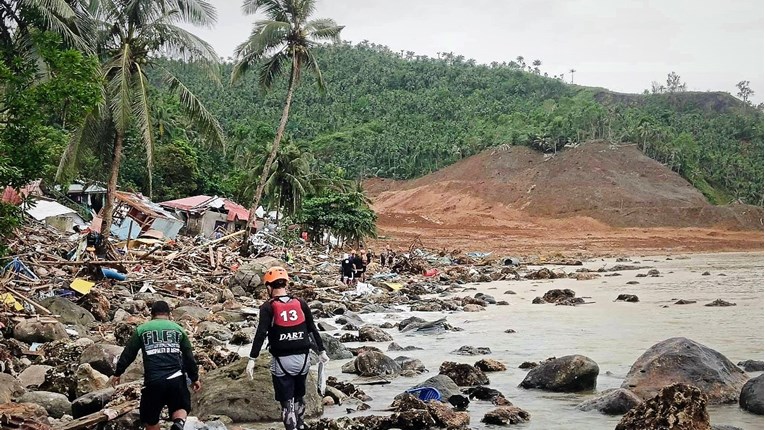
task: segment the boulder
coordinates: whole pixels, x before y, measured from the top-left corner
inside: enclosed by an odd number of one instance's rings
[[[0,418],[0,425],[6,419],[14,420],[14,418],[18,418],[20,421],[25,419],[27,424],[34,420],[35,424],[39,424],[41,422],[47,422],[48,415],[46,410],[38,404],[32,403],[0,403]],[[21,428],[45,430],[52,429],[49,427],[44,427],[37,425]],[[5,430],[6,427],[0,427]],[[8,428],[13,428],[9,426]]]
[[[100,390],[88,393],[75,399],[72,403],[72,415],[75,419],[102,410],[107,403],[111,400],[112,396],[115,392],[115,388],[110,387]]]
[[[192,408],[194,414],[204,420],[211,415],[218,416],[224,415],[231,418],[235,423],[246,422],[281,422],[281,408],[278,402],[274,401],[274,394],[270,370],[271,356],[265,352],[256,360],[254,379],[250,380],[245,371],[248,359],[244,358],[226,366],[215,369],[203,375],[201,379],[204,389],[197,393],[192,393]],[[315,418],[323,412],[322,399],[315,388],[317,383],[315,373],[309,372],[305,399],[306,403],[306,418]]]
[[[683,383],[696,386],[704,393],[710,404],[737,402],[741,389],[747,380],[745,372],[731,362],[719,352],[686,338],[676,337],[657,343],[646,351],[632,366],[621,387],[632,391],[644,400],[654,397],[662,387],[674,383]]]
[[[414,389],[426,387],[431,387],[437,389],[441,394],[444,401],[453,396],[461,396],[462,394],[457,384],[449,377],[446,375],[440,374],[430,378],[425,381],[410,388],[410,389]]]
[[[465,345],[456,350],[451,352],[452,354],[472,356],[479,355],[486,355],[491,354],[491,350],[487,347],[475,347]]]
[[[353,357],[353,353],[344,346],[339,340],[325,333],[320,333],[323,345],[328,355],[331,360],[340,360],[349,359]]]
[[[455,411],[452,407],[444,403],[433,400],[426,403],[427,410],[435,421],[437,426],[440,427],[450,429],[459,429],[466,428],[470,423],[470,417],[469,413],[460,411],[460,412]]]
[[[41,385],[45,380],[45,376],[48,370],[52,368],[52,366],[44,365],[31,365],[25,369],[19,374],[18,379],[24,387],[37,386]]]
[[[267,269],[271,267],[284,265],[281,261],[272,257],[266,256],[257,258],[240,266],[229,281],[229,286],[232,290],[237,286],[247,291],[251,291],[261,284],[262,277]]]
[[[490,359],[482,359],[475,363],[474,366],[479,369],[485,372],[491,372],[504,371],[508,368],[502,363],[496,360]]]
[[[75,374],[77,381],[77,387],[76,394],[78,397],[91,392],[103,389],[109,386],[109,377],[97,371],[89,364],[86,363],[79,366]]]
[[[676,305],[682,305],[693,304],[698,303],[694,300],[691,300],[681,299],[675,302]]]
[[[99,343],[86,347],[83,351],[79,361],[80,364],[88,364],[97,371],[107,376],[112,376],[116,368],[116,363],[124,348],[120,346],[102,343]]]
[[[247,345],[252,343],[254,335],[250,331],[242,330],[240,329],[233,333],[231,338],[229,342],[234,345]]]
[[[746,360],[738,363],[738,366],[742,368],[745,372],[760,372],[764,370],[763,368],[764,366],[762,360]]]
[[[401,356],[403,357],[397,357],[393,360],[402,368],[402,372],[412,372],[417,375],[426,371],[425,367],[421,360],[413,358],[407,357]]]
[[[210,315],[209,311],[201,307],[197,306],[181,306],[172,310],[172,315],[175,320],[179,320],[184,317],[190,317],[197,320],[203,320]]]
[[[446,322],[446,318],[442,318],[434,321],[428,322],[416,317],[412,317],[400,322],[399,327],[400,331],[408,333],[426,334],[428,335],[441,334],[447,331],[448,325]]]
[[[369,325],[365,325],[359,329],[359,340],[362,342],[388,342],[393,340],[390,334],[387,333],[378,327],[373,326]]]
[[[753,378],[746,382],[741,391],[739,400],[739,404],[742,409],[754,414],[763,415],[764,404],[763,401],[763,392],[764,388],[763,381],[763,376],[762,374],[757,377]]]
[[[26,390],[22,385],[19,380],[8,374],[4,373],[0,373],[0,403],[7,403],[24,394]]]
[[[463,307],[463,311],[466,312],[478,312],[483,311],[486,309],[484,307],[477,304],[468,304]]]
[[[638,296],[631,294],[619,294],[615,300],[616,301],[632,302],[634,303],[639,302],[639,300]]]
[[[677,430],[712,430],[706,408],[706,397],[698,388],[681,383],[675,384],[662,388],[657,395],[634,408],[627,413],[616,426],[616,430],[670,429]]]
[[[503,394],[499,391],[486,386],[475,386],[477,387],[472,387],[465,390],[463,392],[468,395],[469,399],[476,399],[484,401],[490,401],[494,404],[500,406],[512,406],[511,402],[505,398]]]
[[[327,332],[328,331],[336,331],[337,329],[336,327],[328,323],[322,321],[317,324],[317,328],[321,331]]]
[[[489,379],[481,370],[468,364],[458,363],[446,361],[442,363],[439,369],[439,373],[447,376],[453,380],[458,386],[466,386],[485,385],[489,384]]]
[[[371,351],[358,355],[354,361],[354,365],[357,374],[366,377],[372,377],[398,375],[402,369],[395,361],[381,352],[372,351]]]
[[[710,303],[704,305],[704,306],[709,307],[723,307],[736,306],[736,303],[728,302],[724,300],[720,299],[716,299],[716,300]]]
[[[47,298],[41,301],[40,304],[56,315],[61,316],[57,319],[63,323],[83,327],[83,328],[95,322],[96,320],[92,313],[68,299],[56,296]]]
[[[574,298],[576,294],[573,290],[567,289],[554,289],[548,291],[544,294],[542,298],[545,302],[550,303],[557,303],[565,301]]]
[[[403,347],[400,345],[394,342],[392,342],[388,347],[387,351],[405,351],[422,350],[423,348],[418,347],[410,345],[408,346]]]
[[[640,404],[643,400],[630,391],[623,388],[605,390],[599,396],[581,403],[576,408],[582,411],[596,410],[607,415],[623,415],[633,408]]]
[[[198,330],[201,336],[204,337],[210,336],[216,339],[226,342],[230,340],[233,336],[233,332],[221,324],[213,322],[208,321],[204,321],[198,325]]]
[[[485,414],[482,420],[484,424],[502,425],[520,424],[530,421],[530,414],[526,411],[514,406],[501,406]]]
[[[65,415],[72,415],[72,405],[68,398],[64,395],[59,393],[42,391],[35,391],[33,392],[27,392],[19,398],[19,402],[26,403],[34,403],[40,405],[47,411],[48,415],[54,418],[60,418]]]
[[[22,321],[14,327],[13,335],[15,339],[28,343],[41,342],[39,343],[50,342],[56,340],[69,339],[65,326],[60,322],[55,320],[39,320],[30,318]]]
[[[595,389],[599,372],[599,367],[594,361],[587,357],[580,355],[569,355],[544,362],[530,371],[519,386],[528,389],[533,388],[557,392],[574,392],[591,390]]]

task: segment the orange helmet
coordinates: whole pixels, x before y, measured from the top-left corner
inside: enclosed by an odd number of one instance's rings
[[[267,284],[271,283],[279,279],[283,279],[289,282],[289,276],[287,272],[284,268],[275,266],[268,269],[265,273],[263,277],[263,283]]]

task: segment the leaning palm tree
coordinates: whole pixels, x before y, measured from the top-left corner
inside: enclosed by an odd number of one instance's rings
[[[218,57],[210,45],[190,32],[180,27],[182,23],[209,26],[215,22],[216,16],[215,8],[206,0],[93,0],[92,16],[96,30],[94,45],[101,61],[104,84],[102,105],[86,117],[83,123],[73,135],[61,159],[56,177],[60,179],[72,170],[84,148],[89,147],[110,158],[110,167],[101,232],[108,234],[111,228],[113,207],[126,133],[132,129],[136,129],[146,150],[149,192],[151,197],[154,138],[149,93],[151,85],[147,76],[147,68],[158,67],[154,59],[161,55],[193,61],[207,69],[212,80],[218,77],[217,63]],[[192,92],[169,71],[162,69],[160,73],[171,90],[177,92],[182,110],[196,128],[212,143],[223,143],[223,133],[219,124]]]
[[[267,180],[265,189],[276,196],[275,200],[277,215],[277,226],[279,213],[282,208],[287,216],[293,216],[299,212],[304,197],[313,191],[311,166],[313,161],[310,152],[296,144],[287,144],[283,145],[274,162],[271,174]]]
[[[340,31],[345,27],[337,25],[333,19],[309,19],[315,8],[316,0],[245,0],[242,8],[244,13],[253,14],[262,9],[268,19],[257,21],[249,38],[235,49],[237,61],[232,72],[231,79],[232,83],[239,81],[251,67],[258,67],[258,80],[261,87],[266,90],[272,87],[276,79],[289,69],[287,96],[281,118],[270,153],[264,165],[260,180],[253,199],[247,226],[252,226],[273,162],[279,150],[279,145],[286,127],[294,91],[300,83],[301,72],[304,68],[314,73],[320,91],[325,91],[325,83],[313,49],[321,41],[339,42]],[[246,253],[251,229],[247,228],[242,246],[242,252]]]

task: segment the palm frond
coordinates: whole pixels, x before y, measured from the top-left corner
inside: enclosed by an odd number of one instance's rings
[[[153,161],[154,141],[152,131],[151,115],[148,97],[149,85],[148,81],[141,68],[140,65],[136,65],[138,70],[134,75],[134,82],[135,96],[133,106],[133,114],[141,134],[141,139],[145,146],[147,161],[148,181],[149,195],[151,198],[153,191]]]
[[[56,172],[55,179],[56,183],[68,183],[74,176],[76,167],[80,160],[83,153],[84,149],[94,142],[103,142],[108,140],[108,113],[102,105],[86,115],[78,128],[70,135],[68,143],[62,155]]]
[[[243,12],[248,15],[253,15],[260,11],[261,11],[272,20],[285,22],[289,21],[287,11],[282,3],[278,0],[244,0],[242,7]]]
[[[276,79],[285,73],[285,66],[291,59],[289,55],[284,51],[282,51],[270,57],[260,68],[259,75],[259,84],[264,89],[270,89]]]
[[[215,144],[223,146],[225,140],[223,131],[217,119],[209,112],[198,98],[177,78],[165,70],[165,81],[170,87],[170,91],[177,91],[181,102],[180,105],[184,112],[205,137]]]
[[[278,50],[282,50],[290,29],[289,23],[277,21],[259,21],[256,24],[248,40],[238,46],[235,51],[235,55],[238,59],[232,72],[231,81],[233,83],[237,82],[248,70],[266,56]]]
[[[304,61],[303,63],[307,69],[313,72],[316,78],[317,86],[322,93],[326,93],[326,82],[325,82],[317,59],[314,54],[312,50],[308,50],[304,52]]]
[[[179,11],[184,21],[195,25],[202,26],[212,27],[217,20],[217,12],[215,7],[209,2],[205,0],[166,0],[171,4],[172,8]]]
[[[296,21],[301,24],[304,24],[307,20],[315,11],[316,4],[316,0],[286,0],[286,3],[292,5],[292,10]]]
[[[112,75],[107,85],[109,96],[110,106],[115,126],[117,130],[124,133],[128,129],[131,118],[131,80],[131,50],[129,44],[124,44],[118,57],[109,62],[106,67],[105,76]],[[110,73],[116,69],[118,73]]]
[[[203,60],[210,62],[218,62],[218,56],[213,47],[208,43],[194,34],[176,25],[169,23],[160,21],[156,21],[142,29],[139,37],[148,40],[160,38],[163,42],[160,51],[172,57],[179,57],[184,61]]]
[[[67,21],[75,18],[75,11],[63,0],[22,0],[23,4],[36,12],[45,23],[46,29],[59,35],[65,44],[79,50],[86,52],[92,52],[91,48],[87,42],[73,31],[68,24]]]
[[[305,28],[309,38],[319,41],[328,40],[336,43],[340,43],[340,33],[346,27],[337,24],[333,19],[323,18],[325,19],[315,19],[306,23]]]

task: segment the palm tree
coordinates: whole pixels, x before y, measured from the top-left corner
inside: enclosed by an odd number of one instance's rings
[[[539,75],[540,73],[540,67],[542,64],[541,60],[537,59],[533,61],[534,68],[533,70],[535,74]]]
[[[573,78],[574,74],[577,71],[573,68],[572,67],[569,71],[571,75],[571,84],[575,83],[574,82]]]
[[[271,174],[266,183],[266,189],[270,195],[278,196],[275,201],[277,214],[277,226],[279,211],[283,208],[285,213],[290,216],[294,216],[300,209],[304,197],[313,191],[311,166],[312,162],[312,156],[306,149],[294,144],[288,143],[281,148],[275,160]]]
[[[231,79],[232,83],[238,81],[251,67],[258,66],[258,80],[261,87],[266,90],[270,89],[277,78],[289,67],[288,90],[282,115],[269,156],[265,164],[251,207],[248,227],[252,225],[273,163],[279,150],[279,145],[288,121],[289,112],[294,92],[299,84],[302,70],[307,69],[314,73],[320,90],[325,91],[325,83],[313,50],[317,43],[324,40],[339,42],[340,31],[345,27],[337,25],[333,19],[309,19],[315,8],[316,0],[245,0],[243,4],[243,13],[252,14],[262,8],[268,19],[257,21],[249,38],[234,51],[238,60],[233,69]],[[245,254],[251,229],[247,228],[241,251]]]
[[[102,62],[103,87],[103,104],[87,116],[77,131],[72,136],[59,165],[56,178],[62,178],[66,171],[73,168],[83,147],[87,145],[103,150],[102,154],[111,157],[106,199],[101,233],[108,234],[112,223],[112,213],[125,137],[128,130],[136,128],[146,149],[150,197],[152,192],[152,174],[154,141],[149,93],[151,85],[146,74],[147,68],[156,66],[153,60],[155,56],[168,55],[196,62],[209,72],[211,79],[217,78],[219,72],[216,67],[218,56],[209,44],[178,25],[182,23],[211,26],[216,20],[215,8],[206,0],[145,0],[139,1],[101,0],[93,3],[94,7],[90,12],[96,29],[93,44]],[[171,91],[177,92],[183,112],[208,140],[220,144],[223,140],[223,132],[218,122],[187,87],[166,69],[160,72]]]

